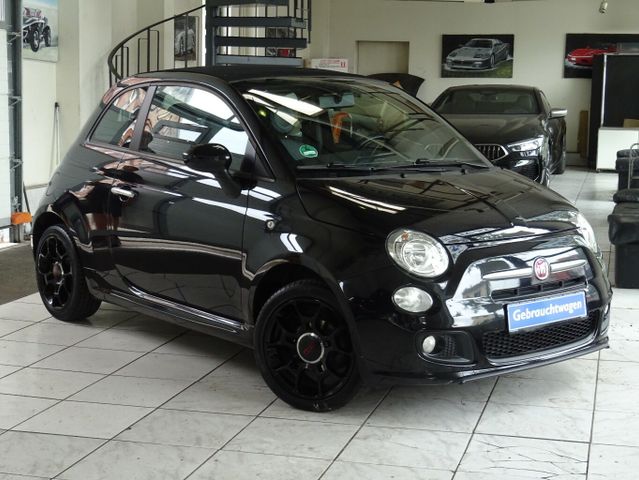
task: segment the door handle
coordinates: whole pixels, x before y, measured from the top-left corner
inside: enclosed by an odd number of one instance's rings
[[[114,195],[131,199],[136,197],[136,192],[126,189],[117,187],[113,187],[112,186],[111,191]]]

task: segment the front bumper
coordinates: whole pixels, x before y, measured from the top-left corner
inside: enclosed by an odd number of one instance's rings
[[[350,301],[356,328],[354,339],[359,351],[361,371],[366,383],[419,384],[459,383],[546,365],[594,352],[608,346],[609,305],[611,298],[610,285],[598,259],[571,237],[557,237],[539,241],[512,242],[468,249],[458,254],[449,281],[429,284],[410,279],[394,266],[345,282],[343,288]],[[566,293],[585,291],[589,317],[545,326],[529,332],[509,334],[505,310],[507,304]],[[408,315],[397,311],[389,298],[396,289],[411,284],[430,292],[436,303],[425,315]],[[556,271],[547,281],[537,282],[532,278],[508,277],[508,266],[516,266],[518,271],[540,256],[550,259],[554,264],[575,267]],[[423,339],[432,335],[447,341],[434,355],[425,355],[420,349]],[[484,280],[496,271],[507,272],[496,280]]]
[[[446,64],[446,68],[450,70],[485,70],[491,68],[490,58],[483,59],[481,58],[474,59],[447,59]]]

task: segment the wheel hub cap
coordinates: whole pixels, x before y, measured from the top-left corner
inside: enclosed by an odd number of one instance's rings
[[[64,270],[62,266],[59,262],[55,262],[53,266],[52,271],[53,276],[56,281],[60,281],[62,278],[64,274]]]
[[[297,353],[302,360],[308,364],[316,364],[322,361],[325,353],[325,348],[320,337],[314,333],[307,333],[301,336],[300,336],[297,342]]]

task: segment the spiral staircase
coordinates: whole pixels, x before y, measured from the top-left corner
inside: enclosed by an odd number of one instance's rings
[[[303,67],[303,59],[298,56],[299,51],[307,48],[311,40],[312,0],[206,0],[203,5],[167,19],[154,23],[127,37],[115,47],[107,59],[111,84],[131,75],[168,69],[218,65],[274,65],[286,67]]]

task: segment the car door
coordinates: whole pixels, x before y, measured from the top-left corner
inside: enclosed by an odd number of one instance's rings
[[[211,143],[224,145],[232,154],[231,172],[239,170],[247,155],[254,151],[246,131],[234,111],[219,95],[207,89],[186,85],[161,85],[154,90],[143,130],[137,133],[138,150],[124,156],[119,167],[121,174],[112,191],[112,203],[118,205],[117,224],[111,250],[116,268],[134,293],[166,299],[228,318],[241,320],[242,233],[247,209],[247,190],[227,189],[223,180],[210,173],[189,168],[183,163],[183,154],[196,145]]]

